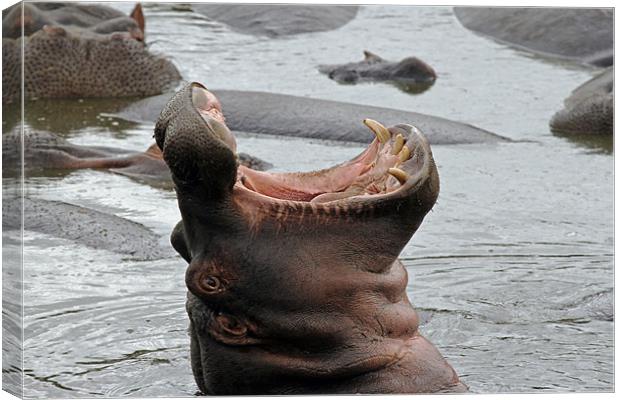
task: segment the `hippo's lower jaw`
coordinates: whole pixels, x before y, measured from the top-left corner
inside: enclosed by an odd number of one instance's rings
[[[418,331],[418,318],[406,295],[407,273],[397,257],[438,197],[439,181],[431,150],[423,135],[411,125],[398,125],[388,129],[373,120],[364,121],[378,137],[356,158],[333,168],[307,173],[261,173],[236,165],[234,136],[226,129],[218,100],[200,84],[192,83],[177,93],[163,110],[154,133],[174,177],[182,219],[171,238],[174,247],[189,263],[186,279],[192,343],[191,356],[194,375],[202,392],[212,394],[360,393],[414,393],[464,389],[453,369]]]

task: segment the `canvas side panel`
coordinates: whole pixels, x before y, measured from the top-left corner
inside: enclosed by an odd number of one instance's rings
[[[23,168],[23,135],[22,80],[23,63],[22,52],[22,39],[3,39],[2,46],[3,61],[2,150],[2,323],[2,389],[18,397],[23,397],[23,236],[22,199],[24,175]],[[22,8],[22,2],[12,7]]]

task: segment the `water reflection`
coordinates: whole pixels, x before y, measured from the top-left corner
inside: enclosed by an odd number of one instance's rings
[[[614,136],[612,135],[571,134],[563,134],[559,132],[554,132],[553,134],[558,137],[562,138],[578,146],[589,150],[595,153],[599,153],[611,155],[614,149]]]
[[[302,35],[276,41],[239,34],[183,7],[178,12],[170,5],[146,4],[150,46],[172,56],[186,78],[225,88],[269,91],[418,111],[471,123],[510,137],[537,141],[495,145],[435,146],[433,150],[443,184],[437,205],[402,254],[410,275],[408,294],[423,316],[422,332],[437,346],[474,392],[613,391],[613,242],[613,178],[610,140],[561,138],[549,133],[548,122],[570,90],[589,77],[592,69],[544,62],[465,31],[454,19],[449,8],[395,7],[362,7],[357,18],[338,31]],[[183,260],[173,254],[151,261],[131,259],[109,249],[96,249],[65,238],[33,231],[25,233],[25,386],[28,397],[133,396],[137,397],[192,396],[196,390],[189,363]],[[142,184],[120,175],[87,169],[65,174],[37,171],[26,175],[25,194],[34,199],[66,202],[139,223],[154,233],[158,246],[170,250],[168,235],[180,217],[174,192]],[[108,117],[135,99],[34,101],[27,105],[26,122],[31,129],[52,131],[76,145],[105,146],[141,152],[153,141],[151,124],[130,124]],[[416,36],[417,52],[440,72],[434,87],[414,97],[385,84],[340,86],[318,74],[315,66],[359,54],[359,37],[369,38],[368,47],[389,49],[386,59],[410,51],[411,38]],[[249,135],[239,136],[239,150],[272,162],[276,171],[317,169],[349,159],[362,149],[359,145]],[[3,268],[8,294],[4,317],[15,317],[19,313],[20,269]],[[5,229],[3,258],[19,259],[20,231]],[[10,349],[18,347],[19,325],[8,323],[3,338]],[[2,179],[5,194],[20,191],[19,174]],[[21,364],[15,357],[5,367],[5,385],[16,377]],[[2,124],[6,133],[18,122],[18,109],[9,109]],[[133,4],[114,4],[131,9]]]

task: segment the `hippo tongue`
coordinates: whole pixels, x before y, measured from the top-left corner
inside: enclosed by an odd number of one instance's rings
[[[267,196],[282,200],[305,201],[309,202],[324,194],[344,192],[354,182],[356,178],[365,173],[371,168],[371,162],[376,156],[380,145],[375,140],[364,153],[349,162],[334,168],[316,172],[312,177],[304,174],[276,174],[257,171],[241,166],[238,172],[238,180],[244,187]]]
[[[258,171],[254,171],[250,169],[240,167],[239,170],[240,175],[239,179],[242,185],[255,192],[271,197],[285,200],[302,201],[309,201],[321,193],[296,188],[282,183],[269,174],[262,174]]]
[[[393,141],[391,132],[378,122],[366,119],[365,123],[377,137],[364,152],[352,160],[328,169],[306,173],[271,173],[255,171],[243,167],[239,167],[237,179],[240,185],[252,191],[275,199],[317,203],[325,203],[363,195],[371,195],[391,192],[400,188],[409,178],[409,174],[398,167],[410,159],[412,155],[403,135],[399,133],[394,136]]]

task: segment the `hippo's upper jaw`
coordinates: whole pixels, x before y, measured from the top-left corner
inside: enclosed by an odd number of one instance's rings
[[[226,126],[218,99],[198,83],[192,83],[177,93],[162,112],[156,126],[155,137],[174,176],[180,191],[200,192],[204,201],[231,201],[251,215],[267,213],[286,214],[284,219],[314,223],[319,222],[322,226],[328,220],[359,218],[389,214],[394,206],[412,203],[414,210],[400,210],[399,219],[403,219],[402,211],[424,216],[434,204],[439,190],[439,181],[430,146],[420,131],[413,126],[403,124],[388,128],[371,119],[363,120],[376,137],[366,150],[352,160],[328,169],[303,173],[268,173],[237,166],[235,138]]]
[[[352,160],[329,169],[306,173],[264,173],[237,166],[235,139],[224,123],[218,100],[200,84],[193,82],[177,93],[162,111],[154,132],[175,181],[182,220],[173,233],[172,244],[189,263],[185,280],[190,292],[188,302],[192,340],[192,368],[201,391],[213,394],[299,393],[402,393],[439,391],[449,387],[462,388],[454,371],[431,344],[417,332],[418,319],[406,296],[407,274],[397,257],[435,202],[439,188],[438,176],[429,145],[422,134],[409,124],[387,128],[372,120],[364,121],[377,136],[365,151]]]

